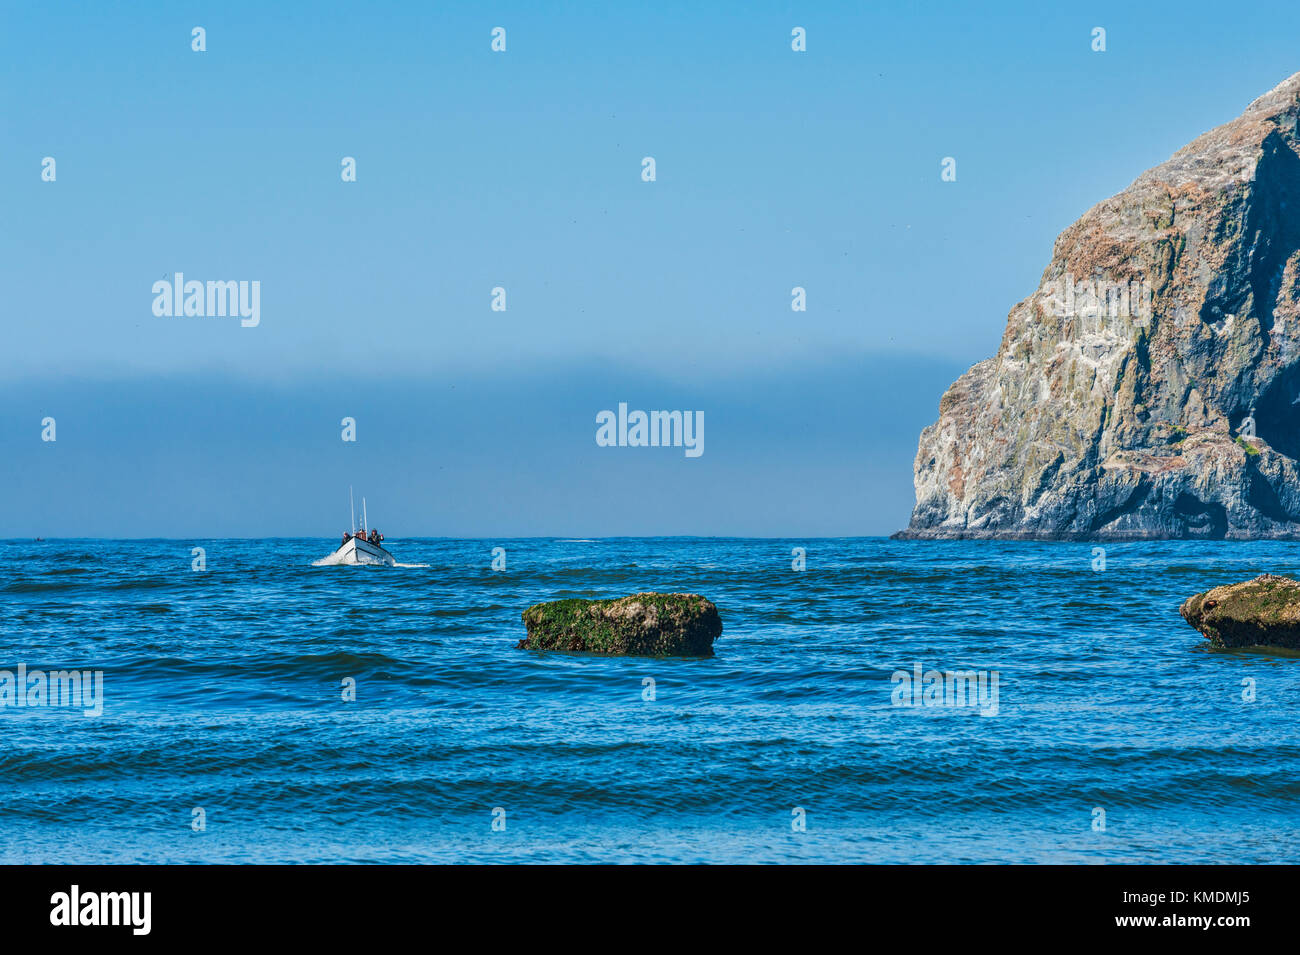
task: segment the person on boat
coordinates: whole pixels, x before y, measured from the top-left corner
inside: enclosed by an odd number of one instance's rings
[[[352,535],[348,532],[343,532],[342,543],[344,546],[351,539]]]

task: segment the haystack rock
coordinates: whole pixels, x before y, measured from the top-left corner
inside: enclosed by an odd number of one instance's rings
[[[1300,143],[1300,73],[1250,104],[1241,117],[1204,134],[1122,192],[1092,208],[1059,236],[1038,290],[1011,310],[998,353],[966,372],[941,398],[938,421],[922,432],[915,464],[916,507],[903,537],[1043,539],[1300,538]]]

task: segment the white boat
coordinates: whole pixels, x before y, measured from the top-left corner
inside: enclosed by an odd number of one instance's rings
[[[351,504],[352,492],[350,487],[350,506],[352,510],[352,532],[337,550],[328,556],[313,563],[317,566],[350,565],[365,565],[396,566],[396,558],[378,543],[369,540],[368,518],[365,500],[363,496],[363,519],[361,531],[357,533],[354,508]]]
[[[331,555],[317,562],[318,565],[367,564],[390,566],[396,566],[395,558],[383,547],[360,537],[351,537]]]

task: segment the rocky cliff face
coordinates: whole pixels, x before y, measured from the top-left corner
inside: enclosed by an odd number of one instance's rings
[[[1249,105],[1242,117],[1204,134],[1119,194],[1095,206],[1059,236],[1039,290],[1012,308],[997,355],[972,367],[942,396],[938,421],[923,431],[915,464],[916,505],[905,538],[1130,539],[1157,538],[1300,538],[1300,153],[1300,73]]]

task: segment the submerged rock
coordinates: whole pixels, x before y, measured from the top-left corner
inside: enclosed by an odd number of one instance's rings
[[[528,636],[517,644],[522,649],[581,651],[615,655],[678,656],[712,656],[712,643],[723,631],[716,605],[697,594],[642,593],[621,598],[600,600],[570,599],[536,604],[522,613]]]
[[[997,355],[970,368],[942,397],[937,421],[922,432],[914,467],[916,502],[909,527],[897,537],[1046,539],[1245,538],[1300,539],[1300,73],[1251,103],[1240,117],[1202,135],[1113,197],[1096,205],[1059,235],[1038,290],[1011,309]]]
[[[1213,646],[1224,648],[1265,646],[1300,649],[1300,582],[1288,577],[1266,574],[1246,582],[1218,587],[1190,598],[1181,605],[1180,612],[1184,619],[1208,638]]]

